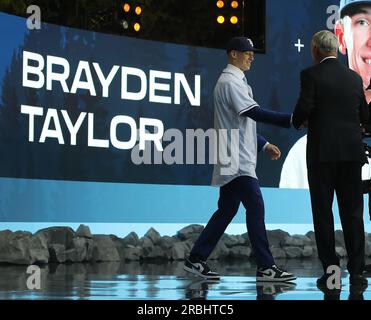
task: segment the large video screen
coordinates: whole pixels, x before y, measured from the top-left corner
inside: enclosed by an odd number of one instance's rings
[[[226,62],[226,53],[222,50],[122,37],[80,30],[43,23],[40,29],[29,30],[27,20],[3,13],[1,17],[1,40],[7,44],[2,52],[1,85],[1,149],[7,151],[1,156],[0,175],[6,177],[62,180],[206,185],[210,184],[213,161],[209,155],[211,137],[207,130],[213,127],[213,88]],[[299,1],[291,8],[297,13],[288,19],[287,5],[270,1],[267,5],[267,52],[257,57],[252,69],[247,76],[254,90],[254,95],[261,106],[272,110],[291,112],[297,97],[299,71],[310,63],[310,37],[314,31],[330,26],[328,22],[335,9],[328,9],[334,1],[323,1],[319,4],[312,1]],[[281,146],[284,156],[298,135],[295,131],[262,126],[259,131],[272,142]],[[262,186],[277,186],[283,159],[274,165],[262,156],[258,170]],[[15,31],[19,34],[18,43],[7,40]]]

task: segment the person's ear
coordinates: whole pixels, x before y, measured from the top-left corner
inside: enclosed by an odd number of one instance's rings
[[[315,46],[313,44],[311,50],[312,56],[314,63],[319,63],[320,61],[320,57],[318,48]]]
[[[340,20],[338,20],[335,25],[334,32],[338,39],[339,45],[339,50],[344,56],[347,52],[347,49],[344,36],[344,31],[343,26]]]

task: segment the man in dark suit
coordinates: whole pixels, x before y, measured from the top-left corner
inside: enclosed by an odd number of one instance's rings
[[[327,268],[332,265],[339,265],[339,259],[335,250],[334,221],[332,207],[334,192],[336,193],[346,248],[348,255],[348,270],[350,274],[350,284],[367,284],[367,279],[363,276],[365,247],[363,216],[363,201],[361,175],[361,167],[366,161],[361,132],[361,123],[368,120],[368,106],[366,102],[361,78],[357,73],[342,65],[337,59],[338,42],[336,36],[332,32],[324,30],[314,34],[312,41],[312,55],[315,65],[301,72],[301,92],[293,116],[293,126],[298,129],[308,126],[307,145],[307,161],[308,177],[318,254],[324,269],[324,275],[316,281],[320,285],[326,285],[328,277]]]

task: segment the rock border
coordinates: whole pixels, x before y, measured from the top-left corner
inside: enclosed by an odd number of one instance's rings
[[[195,241],[204,228],[202,225],[192,224],[180,230],[173,236],[161,236],[155,229],[150,228],[145,235],[141,238],[133,231],[123,238],[112,235],[93,235],[87,225],[80,225],[76,231],[68,227],[53,227],[42,229],[33,234],[29,232],[21,231],[12,232],[8,230],[0,231],[0,263],[22,265],[58,263],[101,262],[124,261],[151,261],[155,260],[172,261],[179,261],[187,257]],[[293,235],[281,230],[266,231],[274,258],[293,259],[309,259],[318,257],[314,234],[311,230],[305,235]],[[234,235],[224,234],[209,258],[210,260],[229,259],[240,259],[247,260],[255,257],[247,233],[240,235]],[[342,258],[346,257],[343,232],[339,230],[335,234],[337,254]],[[366,256],[371,258],[371,234],[366,234]]]

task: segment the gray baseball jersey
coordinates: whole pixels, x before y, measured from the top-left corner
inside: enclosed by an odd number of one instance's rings
[[[214,152],[217,159],[213,172],[212,185],[217,186],[222,186],[230,182],[237,177],[242,176],[248,176],[256,178],[257,148],[257,141],[256,122],[248,117],[242,117],[241,114],[259,105],[254,101],[251,87],[247,83],[244,73],[238,68],[228,63],[227,68],[223,70],[214,90],[214,126],[217,132],[218,137],[217,148]]]

